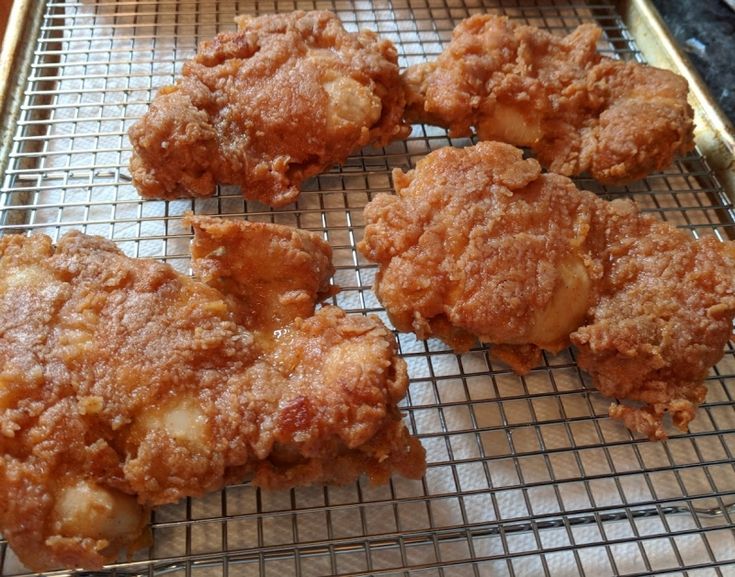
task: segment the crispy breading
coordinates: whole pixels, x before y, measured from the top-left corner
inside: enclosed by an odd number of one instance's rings
[[[678,428],[685,431],[706,391],[703,382],[709,368],[721,358],[735,315],[735,246],[709,237],[697,241],[671,225],[640,214],[632,201],[605,201],[590,192],[578,190],[567,177],[542,173],[535,159],[524,160],[521,151],[507,144],[484,142],[464,149],[443,148],[420,160],[411,172],[394,171],[396,195],[378,194],[365,208],[366,230],[358,250],[379,265],[374,289],[397,329],[414,332],[421,338],[437,336],[461,353],[477,340],[494,345],[491,350],[521,374],[539,362],[540,349],[556,351],[572,342],[579,348],[579,362],[603,394],[642,405],[611,407],[611,416],[623,419],[627,426],[652,438],[666,438],[661,419],[667,410]]]
[[[688,86],[685,79],[671,72],[649,66],[602,57],[595,48],[602,31],[595,24],[584,24],[563,38],[534,27],[515,24],[505,17],[481,13],[462,21],[454,30],[451,42],[435,61],[411,66],[403,75],[407,90],[407,118],[413,122],[423,122],[445,126],[453,136],[467,136],[474,130],[481,140],[496,140],[533,149],[541,163],[551,171],[569,176],[588,172],[601,183],[631,182],[670,165],[674,156],[693,149],[693,112],[687,101]]]
[[[568,335],[581,321],[588,307],[590,280],[584,244],[596,196],[591,193],[579,193],[573,183],[562,176],[542,175],[535,159],[523,160],[520,149],[497,143],[484,143],[467,149],[443,148],[418,161],[416,169],[405,174],[397,169],[393,175],[397,195],[380,194],[365,207],[366,228],[364,239],[358,246],[363,254],[380,265],[374,289],[398,330],[416,332],[421,339],[436,335],[460,352],[468,349],[478,338],[484,342],[511,345],[531,344],[555,351],[568,345]]]
[[[425,466],[423,448],[406,430],[396,405],[407,390],[406,364],[397,356],[394,337],[376,317],[348,316],[339,308],[326,306],[313,313],[317,301],[331,293],[327,283],[332,271],[329,246],[316,234],[280,226],[192,218],[196,232],[194,266],[211,284],[176,273],[168,264],[125,257],[110,240],[68,232],[54,248],[46,235],[0,237],[0,529],[23,562],[35,571],[61,566],[94,568],[115,559],[119,550],[144,544],[147,508],[218,489],[226,483],[248,479],[266,488],[353,480],[362,473],[381,482],[393,471],[419,478]],[[255,253],[284,259],[283,283],[275,282],[277,261],[260,268],[251,266]],[[259,305],[276,315],[259,315]]]
[[[410,132],[402,117],[406,98],[399,77],[396,50],[388,40],[380,39],[372,31],[346,32],[335,14],[325,11],[297,12],[237,18],[238,31],[222,33],[202,43],[196,56],[184,65],[181,78],[173,85],[162,88],[151,104],[148,112],[130,129],[129,136],[134,150],[130,165],[133,183],[144,198],[170,198],[213,195],[216,183],[240,185],[244,197],[280,207],[297,199],[302,181],[346,159],[355,150],[369,144],[383,145]]]
[[[627,426],[654,439],[665,439],[667,435],[662,426],[662,415],[668,410],[676,427],[684,431],[695,415],[696,407],[706,397],[706,387],[703,382],[711,367],[722,358],[724,347],[732,333],[735,310],[735,244],[721,242],[709,235],[696,241],[689,234],[666,223],[642,216],[632,203],[617,201],[602,205],[594,226],[603,244],[593,249],[604,266],[603,279],[594,305],[589,312],[585,323],[570,336],[579,353],[577,363],[593,377],[594,384],[606,396],[642,403],[642,408],[620,405],[612,405],[610,415],[623,419]]]
[[[265,333],[269,338],[272,331],[284,326],[299,317],[306,318],[313,314],[315,303],[323,301],[337,291],[328,283],[335,270],[331,261],[331,247],[314,233],[286,226],[275,226],[268,223],[250,222],[246,225],[234,220],[202,216],[193,217],[190,213],[185,219],[185,223],[193,227],[195,234],[191,249],[195,277],[223,293],[228,306],[237,316],[237,322]]]

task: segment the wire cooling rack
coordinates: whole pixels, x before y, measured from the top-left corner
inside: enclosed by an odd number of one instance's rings
[[[523,378],[488,358],[480,347],[458,357],[437,341],[420,342],[411,335],[398,335],[401,352],[410,366],[410,390],[403,407],[407,421],[427,450],[429,467],[422,481],[393,480],[387,485],[374,487],[362,481],[345,487],[317,487],[269,493],[244,484],[152,512],[153,546],[110,567],[115,575],[413,576],[638,575],[735,575],[735,465],[735,354],[732,343],[708,379],[709,393],[688,435],[675,433],[663,444],[640,439],[606,416],[609,402],[596,392],[576,366],[573,350],[546,356],[542,365]],[[157,88],[172,82],[200,40],[233,28],[235,14],[318,8],[335,10],[349,30],[370,27],[397,44],[401,67],[438,55],[460,18],[492,8],[513,18],[565,34],[584,21],[596,21],[606,31],[600,50],[625,59],[642,59],[612,4],[559,1],[544,5],[528,0],[494,3],[424,0],[277,2],[82,0],[45,4],[0,194],[0,233],[43,232],[55,238],[72,228],[111,238],[130,256],[162,258],[183,272],[189,271],[188,244],[191,232],[180,223],[185,210],[295,225],[322,233],[335,250],[336,281],[343,289],[334,302],[353,313],[385,313],[370,289],[376,269],[354,250],[363,232],[363,207],[376,193],[391,191],[390,172],[395,167],[407,169],[430,150],[467,141],[450,140],[444,130],[416,125],[408,141],[354,155],[345,164],[309,181],[299,203],[278,211],[242,199],[237,189],[223,186],[211,200],[141,201],[129,181],[127,128],[145,111]],[[577,184],[605,196],[632,196],[644,209],[691,231],[694,236],[734,237],[733,208],[703,158],[697,153],[677,160],[669,169],[628,187],[603,189],[591,180],[579,179]],[[4,541],[0,541],[0,576],[26,574]]]

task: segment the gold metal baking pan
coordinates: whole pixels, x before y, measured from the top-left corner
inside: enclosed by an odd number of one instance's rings
[[[595,391],[577,367],[573,350],[545,356],[541,365],[523,378],[488,358],[481,346],[458,356],[437,341],[400,334],[400,351],[409,366],[410,392],[402,408],[407,423],[428,451],[428,472],[420,482],[395,479],[380,488],[361,482],[342,487],[317,487],[272,493],[241,483],[217,493],[157,509],[151,519],[153,546],[109,568],[116,576],[338,576],[430,577],[641,575],[662,572],[726,576],[735,572],[735,406],[735,350],[731,342],[707,380],[709,393],[688,433],[676,433],[664,444],[637,438],[607,416],[609,401]],[[232,28],[236,13],[322,8],[335,10],[348,28],[369,27],[396,43],[402,67],[437,56],[457,22],[472,13],[494,9],[519,20],[565,34],[582,22],[596,21],[606,32],[600,47],[606,54],[668,66],[688,78],[697,115],[697,151],[677,159],[668,169],[628,186],[604,187],[585,177],[576,183],[607,198],[633,197],[644,210],[698,235],[734,238],[732,131],[647,1],[507,0],[486,3],[479,0],[216,0],[17,0],[3,56],[3,136],[0,154],[0,234],[42,232],[56,238],[71,228],[111,238],[127,255],[162,259],[183,272],[188,271],[190,230],[181,223],[187,210],[294,225],[321,233],[333,248],[340,292],[333,300],[352,314],[386,314],[371,291],[376,269],[355,248],[363,233],[363,207],[377,192],[390,192],[392,168],[408,169],[434,148],[468,142],[449,139],[443,129],[416,125],[409,139],[381,149],[366,149],[309,182],[297,204],[278,210],[244,200],[235,187],[221,187],[214,198],[165,202],[141,200],[130,183],[128,128],[144,112],[157,88],[172,82],[201,39]],[[0,540],[0,576],[27,575],[4,541]]]

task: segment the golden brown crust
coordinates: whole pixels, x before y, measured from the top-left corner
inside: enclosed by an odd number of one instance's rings
[[[525,345],[531,341],[537,316],[548,308],[564,279],[559,266],[571,258],[586,258],[583,245],[597,198],[591,192],[580,193],[568,179],[555,175],[541,175],[537,161],[523,159],[521,150],[501,143],[483,143],[466,149],[443,148],[418,161],[415,171],[393,173],[397,196],[380,194],[365,208],[366,231],[358,247],[363,254],[380,265],[374,289],[398,330],[415,332],[420,338],[438,336],[459,351],[468,349],[475,337],[490,344]],[[554,350],[569,344],[567,332],[560,341],[537,334],[536,344]],[[589,263],[590,274],[594,274],[594,265]],[[582,301],[581,310],[586,311],[587,303]]]
[[[239,221],[188,214],[184,222],[194,228],[195,235],[191,248],[195,276],[224,294],[230,310],[237,313],[238,322],[265,332],[282,327],[299,317],[306,318],[313,314],[314,306],[336,292],[336,288],[328,284],[335,270],[331,262],[332,248],[316,234],[288,226],[267,223],[249,222],[245,227]]]
[[[666,438],[661,419],[669,411],[676,427],[684,431],[707,392],[703,382],[709,368],[721,358],[735,317],[735,246],[709,237],[697,241],[670,225],[640,214],[632,201],[605,201],[588,192],[578,190],[567,177],[541,173],[535,160],[523,160],[521,151],[507,144],[484,142],[464,149],[442,148],[419,161],[414,171],[394,173],[396,196],[379,195],[365,208],[366,228],[359,250],[379,265],[374,289],[397,329],[415,332],[420,338],[439,337],[460,352],[470,347],[473,337],[496,346],[490,350],[520,373],[530,370],[539,360],[539,349],[555,350],[571,341],[579,349],[579,363],[603,394],[628,402],[627,406],[614,405],[610,415],[623,420],[627,426],[654,439]]]
[[[174,198],[185,196],[212,196],[216,183],[240,185],[244,197],[280,207],[297,199],[301,182],[337,163],[343,162],[352,151],[369,144],[382,144],[407,136],[409,129],[402,120],[405,98],[400,81],[395,47],[372,32],[347,33],[336,16],[325,10],[238,18],[239,30],[221,34],[201,44],[197,56],[185,64],[180,81],[159,91],[146,114],[128,131],[134,151],[130,164],[134,184],[143,197]]]
[[[376,317],[349,316],[334,306],[313,313],[316,302],[329,293],[327,280],[332,271],[329,247],[318,235],[281,226],[191,218],[197,234],[194,265],[212,285],[178,274],[168,264],[127,258],[109,241],[71,231],[54,247],[45,235],[0,237],[0,529],[24,563],[36,570],[62,566],[98,567],[114,559],[121,548],[135,548],[145,536],[146,508],[220,488],[225,483],[250,477],[263,486],[280,488],[313,483],[350,481],[363,473],[382,481],[393,471],[420,477],[425,466],[422,448],[407,432],[396,405],[407,390],[406,366],[397,356],[394,337]],[[291,281],[273,282],[276,263],[252,269],[253,250],[285,257]],[[246,284],[248,274],[266,294],[258,303],[231,304],[254,294]],[[252,310],[260,305],[277,314],[269,318]],[[217,254],[229,255],[218,263]]]
[[[553,172],[569,176],[587,172],[601,182],[613,183],[632,181],[669,165],[675,155],[693,149],[693,112],[687,101],[687,82],[672,72],[636,63],[614,60],[600,56],[595,49],[602,30],[592,24],[583,24],[566,37],[558,37],[536,27],[514,24],[505,17],[484,14],[472,16],[458,24],[448,47],[434,62],[412,66],[403,75],[407,90],[407,117],[410,121],[437,124],[448,128],[453,136],[469,135],[474,128],[481,140],[498,140],[533,149],[543,165]]]
[[[734,269],[724,252],[733,250],[731,246],[708,236],[696,242],[687,234],[665,223],[640,215],[629,202],[615,201],[607,204],[596,226],[604,236],[605,246],[597,250],[605,269],[597,300],[586,323],[570,336],[579,351],[578,364],[591,374],[595,385],[607,396],[641,403],[643,408],[617,407],[611,414],[624,420],[628,426],[653,438],[666,438],[660,421],[665,411],[670,412],[676,427],[683,431],[694,417],[696,406],[704,400],[707,391],[703,381],[711,367],[722,358],[723,349],[731,334],[735,305]]]

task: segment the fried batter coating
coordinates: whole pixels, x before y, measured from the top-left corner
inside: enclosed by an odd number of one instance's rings
[[[618,183],[633,181],[670,165],[674,155],[693,149],[693,111],[687,102],[687,81],[672,72],[632,62],[625,62],[600,56],[595,49],[602,30],[593,24],[584,24],[563,38],[532,26],[518,25],[504,17],[485,14],[469,17],[455,28],[451,42],[436,61],[412,66],[404,74],[408,101],[406,114],[409,121],[435,124],[448,128],[452,136],[467,136],[474,129],[481,140],[496,140],[533,149],[541,163],[551,171],[570,176],[588,172],[601,183]]]
[[[365,256],[381,265],[373,288],[399,331],[414,331],[421,339],[436,335],[458,351],[465,351],[476,341],[514,346],[532,344],[536,347],[527,365],[516,361],[518,371],[525,371],[538,362],[538,349],[559,350],[568,345],[568,334],[580,324],[589,306],[594,270],[584,246],[597,196],[579,192],[570,180],[557,175],[541,175],[538,163],[534,159],[523,160],[521,150],[499,143],[483,143],[466,149],[443,148],[418,161],[416,169],[407,173],[395,170],[393,176],[397,195],[378,194],[365,208],[366,234],[358,247]]]
[[[369,144],[383,145],[394,139],[406,137],[410,129],[402,119],[406,99],[400,80],[395,47],[387,40],[380,39],[371,31],[347,33],[334,13],[323,11],[237,17],[238,31],[218,34],[214,39],[202,42],[195,57],[184,65],[181,79],[174,85],[162,88],[151,104],[148,112],[128,131],[134,150],[130,165],[134,185],[145,198],[172,198],[213,195],[217,183],[239,185],[244,196],[274,206],[283,206],[297,199],[302,181],[346,159],[354,150]]]
[[[191,249],[195,276],[223,293],[231,311],[237,315],[237,322],[248,327],[256,327],[270,338],[270,333],[299,318],[308,318],[314,313],[314,305],[336,292],[328,283],[335,271],[331,261],[331,247],[316,234],[295,228],[256,222],[242,223],[233,220],[202,216],[194,217],[189,214],[184,222],[193,227],[195,234]]]
[[[710,236],[694,241],[690,235],[664,222],[640,215],[632,202],[616,201],[604,204],[599,211],[594,233],[602,244],[593,248],[604,268],[598,295],[585,323],[570,336],[577,349],[579,366],[589,372],[595,385],[606,396],[641,402],[642,408],[613,403],[610,409],[611,416],[622,419],[628,428],[645,434],[652,439],[667,439],[662,423],[664,412],[669,412],[676,427],[685,432],[695,415],[697,405],[705,400],[706,388],[703,382],[711,367],[722,358],[725,345],[732,334],[735,311],[735,242],[723,243]]]
[[[221,488],[225,483],[250,479],[264,488],[283,488],[313,483],[353,481],[362,472],[381,482],[393,471],[419,478],[425,466],[423,449],[404,427],[396,404],[406,392],[407,374],[391,334],[376,317],[349,316],[334,306],[313,311],[317,301],[329,293],[330,249],[317,235],[280,226],[193,218],[196,231],[194,267],[208,282],[181,275],[164,263],[127,258],[109,241],[71,231],[54,248],[46,235],[0,237],[0,530],[25,564],[36,571],[60,566],[96,568],[115,559],[119,550],[145,544],[148,508]],[[264,257],[284,258],[283,283],[273,281],[277,264],[269,261],[262,270],[251,266],[256,250]],[[256,311],[260,305],[274,313],[271,318]]]
[[[708,238],[697,241],[670,225],[642,215],[631,201],[605,201],[590,192],[578,190],[566,176],[542,174],[538,163],[507,143],[484,142],[464,149],[444,148],[427,155],[409,172],[394,171],[395,195],[378,194],[365,208],[366,230],[358,250],[379,265],[374,289],[397,329],[415,332],[420,338],[439,337],[460,353],[479,340],[493,345],[491,352],[506,361],[516,372],[525,373],[538,363],[541,349],[557,351],[573,342],[579,348],[579,365],[591,374],[593,382],[606,396],[640,403],[641,407],[613,405],[609,413],[632,429],[658,439],[666,437],[661,421],[666,410],[672,414],[675,426],[685,431],[706,391],[703,382],[709,368],[721,358],[735,317],[735,245]]]

